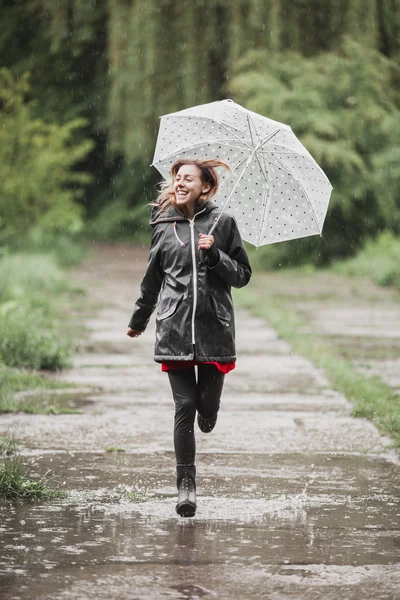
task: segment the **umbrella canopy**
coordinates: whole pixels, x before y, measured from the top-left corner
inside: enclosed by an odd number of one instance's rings
[[[179,158],[208,159],[217,158],[228,163],[233,173],[228,175],[224,168],[220,170],[221,185],[218,194],[214,199],[218,206],[236,218],[243,239],[257,246],[282,241],[304,237],[321,233],[328,206],[332,187],[327,177],[288,125],[267,118],[246,109],[230,100],[224,100],[201,105],[162,116],[153,163],[165,179],[169,179],[172,164]]]

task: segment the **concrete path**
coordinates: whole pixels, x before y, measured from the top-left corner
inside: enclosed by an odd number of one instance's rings
[[[221,411],[216,430],[207,436],[197,430],[198,513],[194,519],[181,519],[175,515],[174,460],[172,441],[173,405],[167,377],[153,361],[154,324],[136,341],[124,335],[147,258],[147,250],[99,247],[74,276],[87,290],[86,311],[76,316],[87,327],[75,357],[74,368],[59,377],[79,384],[81,392],[67,395],[65,401],[79,406],[80,415],[1,415],[0,430],[9,429],[23,444],[31,471],[42,474],[50,468],[68,492],[66,499],[28,506],[1,503],[0,597],[8,600],[25,599],[185,599],[341,599],[400,599],[400,467],[389,447],[391,441],[381,436],[371,423],[350,417],[351,407],[343,397],[331,390],[322,373],[297,354],[263,321],[238,310],[237,315],[238,367],[227,376]],[[122,448],[125,452],[106,452],[109,447]]]

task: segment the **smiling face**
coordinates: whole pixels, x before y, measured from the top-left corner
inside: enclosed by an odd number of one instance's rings
[[[195,164],[188,164],[181,166],[177,173],[173,183],[173,187],[175,195],[175,200],[177,208],[182,209],[187,212],[190,218],[193,216],[195,203],[202,194],[206,194],[210,189],[210,185],[203,182],[201,178],[201,171]]]

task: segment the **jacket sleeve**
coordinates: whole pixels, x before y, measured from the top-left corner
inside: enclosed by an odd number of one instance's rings
[[[161,241],[164,231],[162,227],[153,227],[149,258],[145,274],[141,283],[140,290],[140,296],[136,302],[132,316],[129,323],[129,327],[138,331],[144,331],[148,324],[150,318],[156,306],[161,286],[164,278],[164,274],[160,262],[160,251]]]
[[[233,287],[240,288],[246,286],[251,277],[252,272],[248,257],[241,236],[234,218],[230,216],[231,222],[231,233],[228,247],[226,253],[214,245],[207,251],[209,262],[209,269],[214,273],[225,283]]]

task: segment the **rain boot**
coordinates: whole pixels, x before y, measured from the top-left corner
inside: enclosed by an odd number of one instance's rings
[[[194,517],[196,510],[196,485],[195,483],[196,469],[194,465],[183,466],[179,465],[177,467],[177,476],[178,498],[176,508],[176,512],[182,517]]]
[[[210,418],[205,418],[200,415],[200,413],[198,413],[197,420],[199,428],[202,432],[207,433],[211,432],[214,428],[217,421],[217,419],[218,413],[217,413],[213,416]]]

